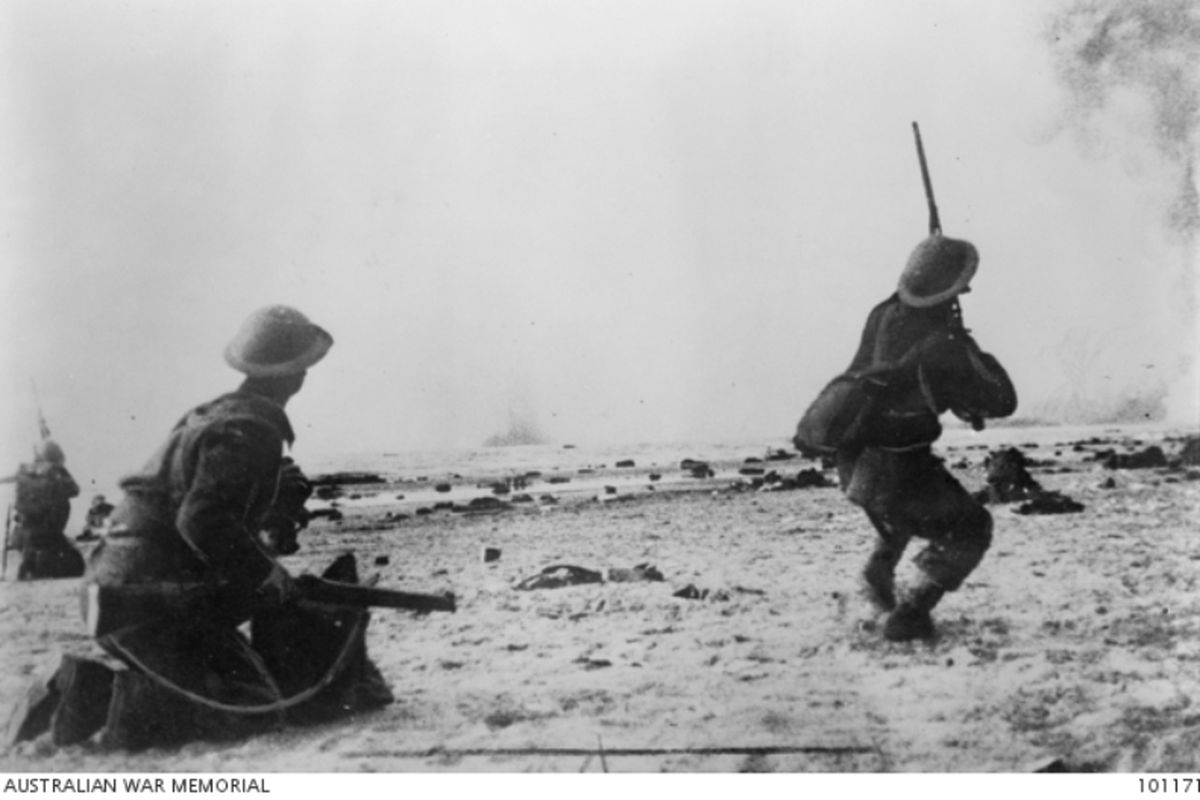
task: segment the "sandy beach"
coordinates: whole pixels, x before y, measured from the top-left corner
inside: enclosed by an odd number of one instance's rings
[[[431,488],[443,476],[421,476],[341,488],[342,497],[311,502],[310,508],[338,508],[342,519],[318,518],[301,537],[302,550],[284,561],[296,571],[315,570],[348,549],[386,586],[457,593],[456,614],[374,610],[367,642],[398,699],[384,710],[318,727],[292,729],[238,743],[203,743],[131,754],[82,745],[55,751],[35,741],[0,756],[2,771],[424,772],[533,771],[1025,772],[1047,767],[1089,771],[1187,771],[1200,766],[1200,547],[1200,472],[1193,467],[1107,469],[1098,452],[1134,453],[1154,444],[1176,459],[1188,431],[1118,431],[1082,440],[1065,429],[1032,442],[1019,427],[992,431],[984,443],[949,442],[938,449],[969,490],[985,486],[984,456],[1004,443],[1021,447],[1038,482],[1085,505],[1079,514],[1018,514],[1019,503],[991,506],[996,523],[994,544],[981,567],[934,612],[940,635],[931,643],[887,644],[856,589],[856,577],[872,541],[867,520],[832,486],[775,491],[753,485],[772,469],[785,478],[822,465],[795,457],[758,461],[763,451],[711,463],[713,476],[697,479],[674,463],[603,464],[554,484],[546,473],[527,479],[528,503],[488,491],[493,475],[447,475],[450,493]],[[0,703],[12,704],[36,674],[63,653],[90,653],[79,615],[76,580],[16,583],[13,553],[0,594],[0,628],[7,668],[0,677]],[[514,584],[562,563],[601,572],[651,564],[664,579],[596,583],[521,591]],[[504,507],[468,506],[477,497],[496,497]],[[907,558],[899,571],[902,583],[914,574]],[[483,548],[499,549],[499,559],[485,563]]]

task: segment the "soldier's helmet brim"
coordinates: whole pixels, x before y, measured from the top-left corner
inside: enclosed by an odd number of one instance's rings
[[[333,336],[295,309],[281,304],[258,309],[249,316],[224,351],[226,364],[250,377],[277,377],[301,373],[323,359],[333,344]]]
[[[925,239],[914,249],[899,280],[897,291],[902,302],[911,307],[931,307],[947,301],[957,296],[967,289],[978,268],[979,254],[975,247],[968,241],[950,238],[937,234]]]

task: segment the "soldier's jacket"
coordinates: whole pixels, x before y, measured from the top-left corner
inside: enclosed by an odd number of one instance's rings
[[[125,495],[112,515],[113,529],[94,553],[89,568],[90,579],[102,585],[174,579],[221,581],[234,593],[251,593],[270,572],[274,561],[255,543],[258,531],[274,500],[286,446],[295,438],[283,408],[257,395],[233,392],[193,409],[176,424],[166,442],[141,470],[120,482]]]
[[[857,352],[845,373],[873,383],[873,410],[877,431],[893,421],[921,431],[940,431],[936,418],[948,410],[967,421],[1008,416],[1016,409],[1016,392],[1005,370],[994,357],[982,351],[961,323],[956,302],[928,308],[915,308],[903,304],[895,293],[870,311]],[[868,440],[860,445],[884,445],[888,442]]]
[[[812,402],[798,424],[794,441],[799,450],[817,452],[856,451],[864,447],[882,447],[897,450],[928,446],[941,434],[940,415],[948,410],[974,424],[986,419],[1007,416],[1016,409],[1016,393],[1007,375],[995,357],[981,351],[962,324],[956,302],[922,309],[904,305],[895,293],[870,311],[857,352],[846,371],[832,380]]]

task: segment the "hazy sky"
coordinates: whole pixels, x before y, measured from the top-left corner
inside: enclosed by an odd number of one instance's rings
[[[246,314],[265,303],[292,303],[330,331],[337,342],[288,409],[300,435],[296,453],[476,445],[506,427],[510,410],[529,415],[558,443],[787,436],[814,393],[851,359],[868,308],[888,295],[928,222],[909,123],[920,121],[945,232],[975,242],[983,260],[964,314],[981,343],[1010,369],[1026,415],[1103,416],[1129,398],[1163,397],[1175,417],[1197,419],[1196,387],[1184,375],[1196,351],[1194,239],[1164,222],[1196,149],[1196,95],[1183,107],[1182,152],[1154,145],[1149,101],[1133,87],[1085,119],[1056,72],[1048,24],[1068,6],[1037,0],[718,1],[686,0],[346,2],[2,2],[0,95],[0,263],[5,401],[0,456],[16,467],[37,437],[31,380],[75,474],[100,486],[142,463],[184,410],[238,384],[220,352]]]

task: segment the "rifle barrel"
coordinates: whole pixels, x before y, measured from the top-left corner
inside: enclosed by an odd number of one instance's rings
[[[941,233],[941,228],[939,215],[935,200],[926,158],[918,125],[914,120],[912,124],[926,198],[929,210],[929,227],[930,235],[936,235]]]

